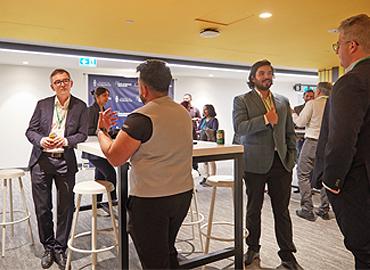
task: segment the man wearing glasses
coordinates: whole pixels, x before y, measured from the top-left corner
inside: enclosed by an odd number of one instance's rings
[[[322,180],[322,184],[326,188],[328,197],[333,207],[339,227],[344,236],[345,247],[352,252],[355,258],[355,269],[370,269],[370,141],[370,19],[368,15],[362,14],[345,19],[338,28],[339,34],[338,42],[334,44],[333,48],[338,55],[342,66],[346,69],[346,74],[335,83],[332,95],[329,99],[325,111],[318,145],[317,160],[316,164],[320,166],[315,168],[315,179]]]
[[[41,260],[42,268],[47,269],[55,262],[64,269],[66,262],[65,252],[70,231],[74,206],[73,188],[75,183],[75,175],[78,169],[73,147],[87,139],[88,123],[87,107],[84,102],[70,94],[73,82],[68,71],[61,69],[55,69],[50,76],[51,87],[56,94],[41,100],[38,102],[25,135],[33,145],[29,166],[31,174],[32,190],[33,198],[38,225],[40,241],[45,250]],[[57,224],[56,233],[54,233],[52,207],[52,184],[54,178],[57,191]]]

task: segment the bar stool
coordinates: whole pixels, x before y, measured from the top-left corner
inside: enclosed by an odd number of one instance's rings
[[[73,189],[74,193],[78,195],[77,199],[77,203],[73,219],[71,232],[71,236],[67,244],[69,249],[68,251],[67,258],[66,269],[70,269],[71,261],[72,251],[88,254],[92,253],[92,269],[96,269],[97,257],[97,253],[108,251],[116,247],[118,253],[118,233],[112,208],[112,201],[111,197],[110,192],[114,190],[113,184],[107,181],[99,180],[94,181],[86,181],[77,183]],[[113,230],[114,236],[114,243],[116,244],[103,248],[97,249],[97,237],[98,233],[97,224],[97,195],[106,193],[108,199],[109,209]],[[92,195],[92,227],[91,231],[83,232],[76,235],[76,230],[78,219],[81,202],[82,195]],[[85,236],[91,234],[91,249],[88,250],[84,249],[80,249],[73,246],[74,240],[77,238]],[[99,232],[103,232],[100,229]]]
[[[212,229],[214,225],[229,226],[234,226],[234,223],[226,221],[213,221],[214,210],[215,206],[216,198],[217,188],[230,188],[232,192],[233,204],[234,206],[234,179],[232,175],[212,175],[207,178],[207,184],[213,187],[211,201],[208,218],[208,223],[201,225],[202,233],[206,238],[205,249],[203,253],[208,254],[209,250],[210,240],[214,240],[226,242],[230,242],[234,241],[234,238],[228,238],[220,237],[212,235]],[[244,229],[244,233],[243,238],[247,237],[248,233],[246,229]],[[203,232],[204,228],[208,228],[206,232]]]
[[[179,239],[179,242],[183,241],[185,242],[192,241],[196,239],[195,231],[195,227],[197,228],[198,232],[199,239],[200,245],[200,252],[203,253],[204,251],[204,247],[202,235],[201,230],[201,224],[204,220],[204,214],[200,213],[198,209],[196,185],[196,178],[199,177],[199,173],[196,170],[192,170],[192,175],[194,183],[193,194],[187,217],[188,216],[190,216],[190,221],[184,221],[181,226],[191,226],[191,228],[192,234],[190,238],[186,239]],[[195,249],[193,245],[192,244],[193,249],[194,250],[189,253],[189,255],[195,251]]]
[[[27,206],[22,180],[22,178],[25,174],[23,170],[19,169],[8,169],[6,170],[0,170],[0,178],[3,182],[3,205],[1,214],[2,218],[0,225],[2,228],[2,251],[1,256],[4,257],[5,255],[5,246],[6,226],[11,226],[11,234],[14,238],[14,224],[22,222],[27,220],[30,235],[31,239],[31,243],[33,246],[34,242],[31,225],[30,218],[30,213]],[[12,179],[18,178],[19,187],[21,195],[21,199],[23,206],[23,210],[13,210],[13,200]],[[23,213],[24,217],[14,220],[14,213]],[[9,195],[9,212],[7,209],[7,192]],[[7,214],[11,215],[10,216],[10,222],[6,218]],[[9,194],[7,188],[9,186]]]

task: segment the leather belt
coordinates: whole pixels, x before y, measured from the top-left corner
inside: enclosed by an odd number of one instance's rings
[[[42,153],[48,157],[60,159],[64,158],[64,153],[56,153],[44,152]]]

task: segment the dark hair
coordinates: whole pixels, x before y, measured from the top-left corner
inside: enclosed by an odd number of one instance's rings
[[[311,89],[304,91],[303,95],[305,95],[307,93],[313,93],[315,92]]]
[[[96,95],[97,97],[105,93],[106,92],[110,93],[109,89],[103,87],[100,87],[96,88],[97,89],[91,91],[90,93],[95,96]]]
[[[210,117],[214,117],[218,114],[216,114],[214,106],[210,104],[207,104],[203,106],[208,110],[208,114]]]
[[[191,99],[192,99],[192,95],[190,93],[186,93],[182,96],[184,97],[185,96],[189,96],[190,98]]]
[[[59,69],[61,68],[53,70],[49,77],[51,83],[52,81],[52,77],[53,77],[58,74],[61,74],[66,73],[68,76],[70,80],[71,78],[70,73],[64,69]]]
[[[188,110],[189,110],[189,102],[187,101],[182,101],[180,104]]]
[[[257,62],[252,65],[249,75],[247,83],[250,89],[254,89],[255,83],[254,85],[253,79],[255,79],[255,75],[256,75],[258,69],[263,66],[270,66],[272,70],[272,75],[274,75],[274,69],[269,61],[265,59]]]
[[[170,69],[165,62],[158,60],[147,60],[143,63],[136,67],[137,72],[140,72],[139,79],[152,89],[159,92],[167,94],[172,80],[172,77]]]

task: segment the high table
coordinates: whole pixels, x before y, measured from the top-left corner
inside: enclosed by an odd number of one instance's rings
[[[204,162],[224,160],[234,160],[234,175],[235,179],[234,198],[234,246],[189,259],[180,262],[180,267],[184,269],[194,268],[233,256],[235,257],[235,269],[243,269],[243,204],[242,187],[243,165],[243,146],[239,145],[218,145],[212,142],[195,141],[193,148],[193,158],[194,162]],[[117,182],[119,197],[118,211],[119,213],[119,237],[120,241],[119,264],[119,269],[128,269],[129,261],[129,244],[128,234],[126,229],[127,225],[127,217],[126,206],[128,195],[128,174],[129,164],[126,163],[118,167]],[[89,137],[87,141],[77,145],[77,149],[101,157],[105,157],[101,150],[96,137]]]

